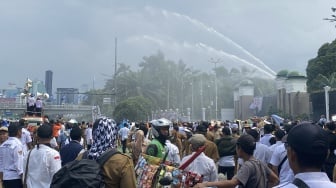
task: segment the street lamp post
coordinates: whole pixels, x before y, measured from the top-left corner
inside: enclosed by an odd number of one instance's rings
[[[217,67],[217,63],[221,63],[223,61],[220,59],[215,60],[212,58],[211,57],[210,62],[215,64],[215,70],[214,68],[215,74],[215,112],[216,110],[215,116],[216,120],[218,120],[217,116],[218,112],[218,105],[217,107],[218,101],[218,95],[217,80],[217,70],[216,72]]]
[[[326,86],[324,87],[325,95],[325,99],[326,113],[326,117],[328,123],[329,121],[329,93],[328,93],[330,90],[330,86]]]
[[[193,82],[189,83],[191,84],[191,96],[192,94],[191,99],[191,119],[193,119],[194,109],[194,102],[193,87]]]

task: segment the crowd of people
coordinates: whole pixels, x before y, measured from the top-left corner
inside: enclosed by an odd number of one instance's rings
[[[184,171],[192,172],[202,177],[202,182],[195,182],[194,187],[247,187],[252,188],[275,187],[336,187],[336,154],[336,145],[335,122],[302,122],[296,121],[289,124],[275,125],[268,122],[261,124],[255,122],[251,124],[240,122],[210,122],[204,121],[191,123],[185,122],[172,122],[163,118],[153,120],[149,122],[138,122],[132,123],[124,121],[118,125],[114,120],[106,117],[102,117],[92,122],[71,123],[60,119],[55,120],[44,118],[44,122],[33,132],[28,131],[28,124],[23,119],[16,123],[0,127],[0,187],[11,188],[20,188],[24,186],[31,188],[46,188],[52,185],[53,176],[65,166],[76,160],[88,159],[93,160],[99,160],[103,154],[116,147],[119,152],[109,157],[102,166],[102,174],[106,187],[112,187],[131,188],[140,187],[135,168],[143,154],[169,161],[171,165],[177,168],[183,167]]]

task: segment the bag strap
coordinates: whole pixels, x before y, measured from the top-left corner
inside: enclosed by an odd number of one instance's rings
[[[112,156],[116,154],[121,153],[116,149],[118,148],[111,148],[111,149],[106,151],[100,155],[96,161],[101,165],[99,166],[103,166],[106,161]]]
[[[309,186],[302,180],[298,178],[295,178],[292,183],[298,187],[299,188],[309,188]]]
[[[255,160],[248,160],[248,162],[250,162],[255,169],[255,170],[259,172],[261,176],[257,176],[257,180],[258,184],[257,187],[263,187],[267,186],[267,174],[264,164],[262,164],[262,162],[258,160],[254,159]],[[262,183],[264,183],[264,185],[259,185]],[[258,174],[257,172],[254,173]]]
[[[28,154],[26,167],[25,170],[24,180],[23,184],[26,185],[27,178],[28,168],[29,161],[30,155],[33,149],[31,150],[30,150]]]
[[[188,167],[190,163],[194,160],[205,150],[205,146],[203,146],[201,147],[184,163],[178,168],[182,170],[183,170],[187,167]]]
[[[287,154],[282,160],[279,165],[278,168],[278,174],[279,176],[280,172],[282,166],[287,159]]]

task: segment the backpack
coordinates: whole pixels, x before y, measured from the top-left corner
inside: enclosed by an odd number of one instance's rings
[[[83,158],[80,160],[75,160],[66,164],[58,171],[53,176],[50,188],[63,188],[67,187],[72,188],[105,188],[104,179],[102,173],[102,168],[104,164],[109,158],[115,154],[120,153],[116,148],[107,151],[100,155],[100,157],[96,160],[87,159],[87,152],[83,152]]]

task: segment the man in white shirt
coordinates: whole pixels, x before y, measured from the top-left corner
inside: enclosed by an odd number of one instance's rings
[[[213,181],[217,181],[218,179],[217,167],[215,163],[214,164],[214,160],[208,157],[202,152],[199,156],[194,159],[185,170],[203,175],[203,180],[204,182]],[[205,145],[206,139],[204,135],[200,134],[195,134],[188,140],[191,145],[192,154],[186,156],[182,159],[181,164],[185,163],[197,150]]]
[[[23,155],[22,144],[20,140],[19,139],[21,136],[21,128],[17,125],[13,124],[8,127],[8,134],[9,138],[0,146],[0,173],[1,173],[0,177],[2,177],[4,187],[7,188],[22,188],[23,186],[22,182],[23,166]]]
[[[257,159],[258,159],[266,164],[269,164],[270,161],[272,156],[272,153],[269,147],[259,142],[259,137],[260,139],[259,133],[258,131],[254,129],[249,129],[251,130],[247,130],[247,134],[251,135],[255,140],[256,144],[256,148],[253,154],[253,156]]]
[[[31,153],[25,156],[24,163],[24,168],[25,174],[27,170],[27,188],[43,188],[50,187],[53,175],[61,168],[61,160],[59,152],[51,148],[50,141],[52,137],[52,128],[49,124],[44,124],[37,129],[37,136],[39,141],[37,145],[30,151]],[[28,162],[28,166],[26,169],[27,161]],[[29,163],[28,161],[29,156]]]
[[[321,172],[321,169],[328,155],[329,151],[329,142],[327,134],[320,126],[307,122],[305,123],[299,124],[294,127],[289,131],[287,139],[285,145],[290,166],[295,174],[295,178],[292,183],[288,183],[284,185],[280,185],[279,187],[293,188],[299,187],[322,188],[326,187],[331,188],[336,188],[336,183],[331,182],[329,178],[325,172]]]
[[[36,116],[41,117],[42,115],[42,108],[43,104],[41,99],[38,97],[37,98],[35,102],[35,108]]]
[[[123,128],[120,129],[118,133],[121,139],[123,153],[126,153],[126,149],[127,141],[129,137],[129,133],[130,131],[128,127],[126,126],[129,126],[125,123]]]
[[[177,146],[173,144],[172,144],[170,140],[166,140],[166,148],[168,149],[168,153],[167,160],[171,162],[176,165],[179,165],[181,160],[180,157],[179,150]]]
[[[27,102],[28,104],[27,109],[28,107],[27,111],[28,115],[33,115],[33,114],[35,110],[35,99],[33,94],[31,94],[28,98]]]
[[[260,139],[260,143],[261,143],[267,146],[271,146],[270,139],[271,138],[275,136],[272,135],[273,127],[271,124],[267,124],[265,125],[264,126],[264,134]]]
[[[30,133],[27,129],[28,124],[27,123],[24,119],[20,119],[19,122],[20,127],[22,127],[22,134],[20,139],[23,147],[23,155],[27,155],[26,154],[32,147],[32,138]]]

